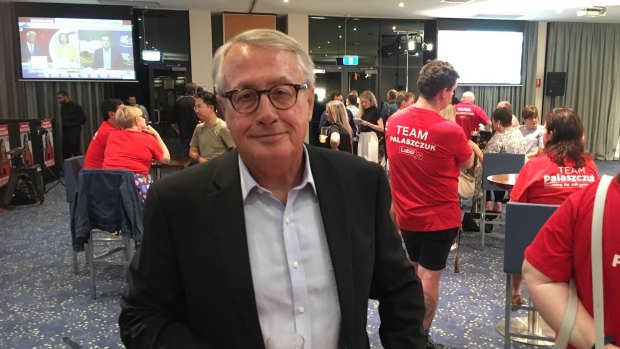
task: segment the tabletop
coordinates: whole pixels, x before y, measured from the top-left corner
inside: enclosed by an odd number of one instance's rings
[[[487,179],[490,183],[504,189],[509,190],[514,186],[518,177],[518,174],[497,174],[488,176]]]
[[[162,168],[173,168],[182,169],[188,167],[191,163],[192,159],[190,157],[186,156],[172,156],[169,164],[163,164],[158,162],[154,163],[151,167],[155,169]]]

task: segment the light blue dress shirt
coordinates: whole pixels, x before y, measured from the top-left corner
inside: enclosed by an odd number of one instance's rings
[[[289,190],[286,205],[282,204],[269,190],[260,186],[253,178],[239,156],[239,163],[245,220],[254,291],[262,334],[265,341],[278,332],[297,332],[304,337],[304,349],[335,349],[340,347],[341,316],[335,278],[317,197],[315,183],[311,172],[308,154],[304,147],[304,170],[302,182],[297,186]]]

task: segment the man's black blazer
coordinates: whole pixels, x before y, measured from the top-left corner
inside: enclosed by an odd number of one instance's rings
[[[122,70],[130,68],[124,64],[121,53],[117,48],[111,46],[111,69],[116,70]],[[99,48],[94,51],[93,62],[91,68],[103,68],[103,48]]]
[[[154,183],[149,192],[146,204],[144,241],[134,257],[130,269],[130,291],[121,301],[122,311],[119,321],[123,341],[128,348],[264,348],[254,292],[246,236],[237,152],[233,151],[206,163],[187,169]],[[307,146],[313,176],[336,280],[342,319],[341,336],[347,348],[369,348],[366,328],[368,298],[380,300],[379,313],[381,318],[380,337],[385,348],[426,348],[421,330],[424,308],[421,284],[411,267],[388,213],[391,200],[387,179],[378,165],[346,153]]]

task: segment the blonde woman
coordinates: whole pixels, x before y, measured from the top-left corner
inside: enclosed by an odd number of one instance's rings
[[[377,99],[371,91],[366,90],[360,94],[361,112],[360,130],[358,150],[358,155],[370,161],[379,163],[378,150],[378,137],[377,133],[384,133],[384,124],[377,106]]]
[[[126,107],[118,108],[115,116],[116,122],[121,129],[110,133],[104,154],[103,169],[126,169],[134,172],[135,181],[142,197],[146,200],[146,194],[152,181],[149,172],[153,160],[166,164],[170,162],[170,154],[164,142],[156,130],[146,124],[145,116],[138,107]]]
[[[349,124],[345,106],[341,101],[332,101],[327,104],[326,109],[327,118],[330,123],[328,134],[329,143],[331,149],[349,152],[352,153],[352,130]]]

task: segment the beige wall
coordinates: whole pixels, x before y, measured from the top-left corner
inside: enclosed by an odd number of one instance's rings
[[[538,22],[538,41],[537,46],[536,69],[536,79],[540,79],[541,83],[540,87],[536,88],[535,105],[542,113],[542,107],[544,96],[545,72],[546,43],[547,39],[547,22]]]
[[[307,53],[309,50],[309,36],[308,15],[302,14],[288,14],[288,34],[299,42],[301,46],[305,48]],[[309,144],[309,128],[306,133],[305,142]]]
[[[189,10],[190,32],[191,60],[192,79],[197,85],[202,86],[208,91],[213,91],[213,82],[211,73],[212,61],[212,45],[211,12],[200,10]]]

